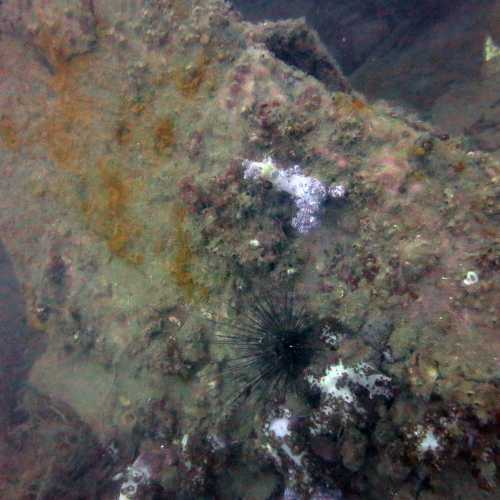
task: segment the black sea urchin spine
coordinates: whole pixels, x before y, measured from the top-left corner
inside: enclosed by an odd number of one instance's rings
[[[309,364],[314,351],[312,340],[313,328],[304,307],[297,307],[295,294],[287,293],[278,298],[275,294],[265,294],[259,297],[253,297],[251,302],[240,316],[239,320],[226,323],[225,328],[228,333],[217,334],[217,343],[230,345],[234,350],[234,356],[228,362],[224,371],[225,381],[236,384],[238,388],[231,400],[233,402],[250,397],[261,399],[278,390],[283,398],[290,388],[294,388],[303,371]]]

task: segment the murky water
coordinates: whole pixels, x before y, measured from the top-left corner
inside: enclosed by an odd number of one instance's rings
[[[486,499],[498,497],[500,421],[499,251],[500,107],[500,3],[496,1],[271,1],[174,0],[0,1],[0,499],[404,499]]]

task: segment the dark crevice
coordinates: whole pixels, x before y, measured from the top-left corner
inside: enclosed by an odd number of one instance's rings
[[[350,91],[350,85],[338,66],[321,42],[317,33],[308,26],[304,19],[298,19],[265,24],[261,32],[261,40],[272,54],[285,63],[300,70],[324,83],[329,90]]]

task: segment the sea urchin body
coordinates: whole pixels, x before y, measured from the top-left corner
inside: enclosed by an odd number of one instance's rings
[[[310,363],[314,350],[312,339],[313,327],[304,309],[297,307],[294,294],[287,293],[282,297],[277,298],[274,294],[267,294],[260,297],[253,297],[252,302],[238,320],[227,324],[229,332],[218,335],[218,343],[230,344],[236,352],[234,357],[228,361],[226,372],[231,375],[231,381],[239,385],[232,401],[251,397],[262,398],[276,391],[283,397],[291,387],[295,389],[302,373]]]

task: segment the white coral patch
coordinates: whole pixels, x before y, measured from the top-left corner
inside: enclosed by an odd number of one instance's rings
[[[442,447],[439,438],[436,434],[434,429],[431,427],[424,428],[423,426],[419,425],[414,433],[418,440],[417,451],[418,455],[422,457],[428,453],[435,454],[439,452]]]
[[[310,375],[307,380],[313,385],[320,388],[321,392],[331,399],[344,402],[348,404],[353,405],[356,409],[361,410],[355,395],[352,391],[353,386],[360,386],[367,390],[370,398],[381,395],[381,396],[390,397],[391,393],[389,386],[391,379],[384,375],[377,373],[373,373],[372,367],[366,363],[361,363],[353,367],[346,367],[341,360],[338,364],[330,366],[323,377],[316,379]]]
[[[292,226],[302,233],[306,233],[315,227],[319,224],[319,212],[322,205],[328,195],[328,190],[319,180],[313,177],[304,175],[300,166],[296,165],[287,169],[279,169],[271,157],[267,157],[261,162],[246,160],[243,163],[245,180],[251,179],[264,178],[270,181],[278,190],[283,191],[289,194],[293,197],[297,210],[296,216],[292,219]]]
[[[275,435],[278,439],[283,439],[290,434],[289,426],[290,420],[285,417],[277,418],[272,420],[269,426],[269,431]]]
[[[424,452],[437,450],[440,446],[439,441],[437,437],[434,433],[433,431],[428,431],[425,435],[422,441],[419,446],[419,451]]]
[[[133,463],[132,465],[127,467],[124,473],[119,474],[114,477],[115,480],[123,479],[120,489],[118,500],[130,500],[136,497],[139,486],[148,483],[151,477],[151,469],[140,455]]]

